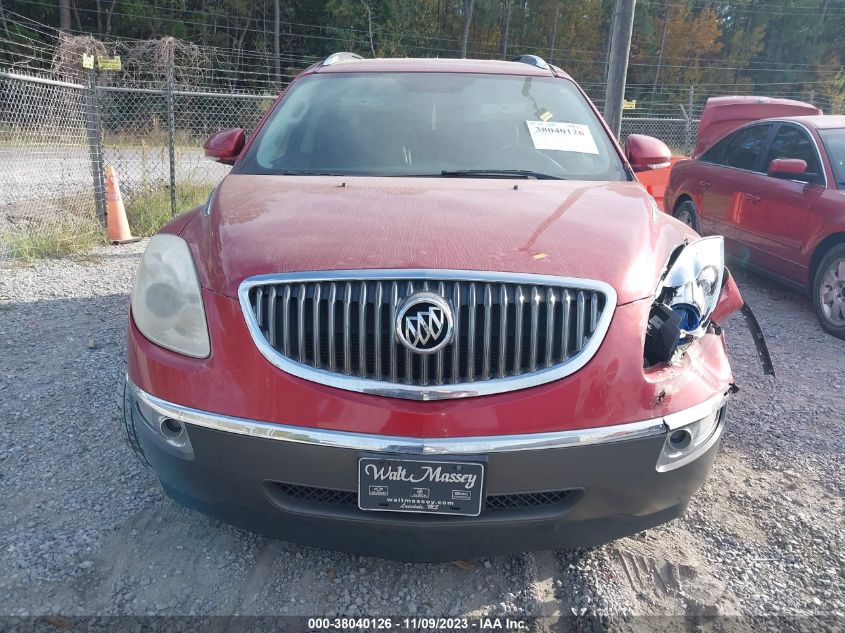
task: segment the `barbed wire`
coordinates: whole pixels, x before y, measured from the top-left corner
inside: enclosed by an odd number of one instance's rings
[[[0,36],[0,64],[19,70],[56,73],[70,79],[81,77],[81,54],[122,57],[122,70],[99,75],[103,85],[145,88],[160,88],[165,80],[168,68],[172,70],[171,85],[175,89],[253,93],[276,93],[297,74],[321,57],[307,54],[283,54],[279,56],[282,66],[277,76],[275,54],[261,50],[241,50],[230,47],[199,44],[168,38],[149,40],[133,38],[100,38],[90,35],[67,35],[52,27],[12,11],[7,11],[9,24],[21,26],[42,36],[45,42],[17,32],[12,39]],[[690,84],[674,82],[661,83],[656,86],[646,82],[632,82],[627,85],[628,94],[637,99],[637,112],[676,116],[681,105],[691,113],[701,110],[708,97],[728,94],[774,96],[813,101],[825,111],[831,112],[833,103],[841,101],[826,94],[829,82],[815,76],[805,81],[723,82],[711,80],[693,83],[693,100],[690,104]],[[579,82],[598,106],[604,103],[605,82],[588,80]],[[574,59],[575,64],[585,67],[605,64],[601,59]],[[428,48],[421,52],[437,54],[444,49]],[[690,68],[682,65],[663,64],[662,68]],[[556,55],[552,62],[562,65],[563,61]],[[724,70],[746,69],[719,67]],[[714,67],[695,66],[702,70]]]
[[[171,213],[203,202],[226,168],[203,159],[202,141],[225,126],[252,130],[285,84],[322,56],[292,53],[280,55],[281,73],[277,76],[275,55],[265,50],[247,50],[188,42],[168,37],[157,39],[101,37],[84,33],[66,33],[11,11],[7,23],[16,27],[0,37],[0,141],[16,150],[0,156],[0,257],[13,250],[17,239],[32,230],[52,232],[64,239],[85,239],[101,234],[102,213],[95,207],[105,194],[95,182],[106,164],[113,165],[119,174],[129,212],[140,222],[145,217],[140,209],[159,208],[167,219]],[[662,138],[676,154],[692,151],[699,118],[708,98],[729,94],[783,97],[812,102],[828,113],[843,109],[844,102],[831,96],[831,83],[813,75],[808,81],[720,82],[710,79],[692,85],[675,80],[655,85],[643,81],[628,83],[629,97],[637,99],[622,115],[622,139],[633,132]],[[121,57],[121,70],[99,72],[83,69],[82,56]],[[604,105],[605,83],[594,79],[602,74],[593,71],[581,85],[599,108]],[[603,57],[576,59],[571,51],[546,58],[559,65],[571,57],[575,69],[593,69],[604,64]],[[31,169],[44,170],[44,160],[50,160],[50,187],[29,187]],[[410,47],[419,54],[439,55],[443,48]],[[478,57],[495,58],[499,55],[481,52]],[[516,47],[514,52],[527,52],[533,49]]]

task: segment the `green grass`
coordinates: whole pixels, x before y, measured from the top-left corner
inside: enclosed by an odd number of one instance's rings
[[[128,200],[126,204],[127,217],[131,232],[135,236],[146,236],[151,235],[157,231],[172,218],[171,209],[170,191],[169,187],[161,187],[137,193]],[[212,184],[198,184],[187,182],[179,182],[176,187],[176,205],[179,212],[204,204],[213,188]]]
[[[26,262],[41,258],[62,257],[89,250],[105,242],[105,231],[95,219],[84,219],[76,217],[57,220],[40,226],[35,225],[18,230],[0,239],[0,253],[15,261]]]
[[[106,230],[94,217],[81,217],[77,215],[58,216],[43,223],[16,228],[11,232],[0,236],[0,258],[26,263],[41,258],[60,258],[88,251],[96,246],[107,243]],[[163,186],[134,194],[126,203],[127,217],[133,236],[150,236],[172,219],[169,187]],[[182,182],[177,184],[177,208],[180,212],[205,203],[214,185]]]

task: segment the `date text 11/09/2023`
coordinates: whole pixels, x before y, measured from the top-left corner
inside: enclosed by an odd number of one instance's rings
[[[531,629],[529,619],[505,617],[491,617],[474,618],[458,617],[345,617],[308,618],[308,631],[373,631],[377,630],[414,631],[435,631],[494,630],[527,631]]]

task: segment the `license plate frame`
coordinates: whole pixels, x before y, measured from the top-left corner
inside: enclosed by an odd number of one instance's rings
[[[430,459],[418,456],[390,455],[364,455],[358,458],[358,508],[364,511],[375,511],[452,516],[475,517],[480,515],[483,509],[486,485],[486,460],[482,458],[466,457],[455,459],[440,456]],[[461,481],[442,481],[443,474],[447,480],[463,476]],[[375,469],[367,469],[367,465],[373,465]]]

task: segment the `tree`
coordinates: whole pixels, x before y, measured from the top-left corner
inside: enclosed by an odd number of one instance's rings
[[[59,28],[64,31],[70,31],[71,27],[70,0],[59,0],[58,4],[59,8],[60,25]]]
[[[553,23],[549,48],[550,50],[549,60],[552,61],[554,58],[557,33],[558,19],[559,18],[560,0],[555,0],[554,7],[554,12]]]
[[[656,92],[658,82],[663,58],[668,31],[670,7],[669,0],[665,0],[664,5],[664,10],[662,34],[657,59],[657,66],[655,72],[654,81],[652,87],[652,95]]]
[[[134,41],[174,36],[208,48],[215,62],[196,71],[197,81],[225,89],[275,90],[308,63],[342,49],[372,56],[506,57],[515,53],[539,55],[569,71],[594,98],[603,95],[609,27],[615,0],[326,0],[272,0],[58,0],[58,5],[31,0],[0,0],[0,66],[27,64],[34,68],[56,41],[46,25],[121,41],[125,51]],[[845,56],[845,0],[638,0],[625,97],[669,104],[676,113],[675,103],[687,104],[690,84],[696,84],[696,98],[702,102],[707,96],[734,92],[809,99],[812,88],[818,97],[838,104],[835,77]],[[819,103],[827,112],[830,102]]]
[[[668,15],[667,35],[665,45],[665,58],[671,62],[663,68],[664,81],[673,85],[693,84],[712,79],[715,75],[713,63],[707,61],[722,50],[720,23],[718,16],[713,8],[706,8],[696,13],[689,6],[677,6]]]
[[[824,70],[819,75],[820,82],[819,89],[819,93],[826,101],[825,105],[828,105],[829,114],[839,114],[845,112],[845,68],[839,66],[838,70]],[[838,57],[827,61],[829,66],[834,69],[839,62]]]
[[[467,48],[471,23],[475,0],[464,0],[464,21],[460,47],[460,58],[466,58],[467,54]]]
[[[0,23],[1,23],[6,36],[6,39],[9,40],[11,36],[3,8],[3,0],[0,0]]]
[[[366,11],[367,17],[367,30],[369,41],[370,50],[374,58],[376,54],[375,51],[373,36],[373,32],[372,13],[370,6],[363,0],[360,0]]]

